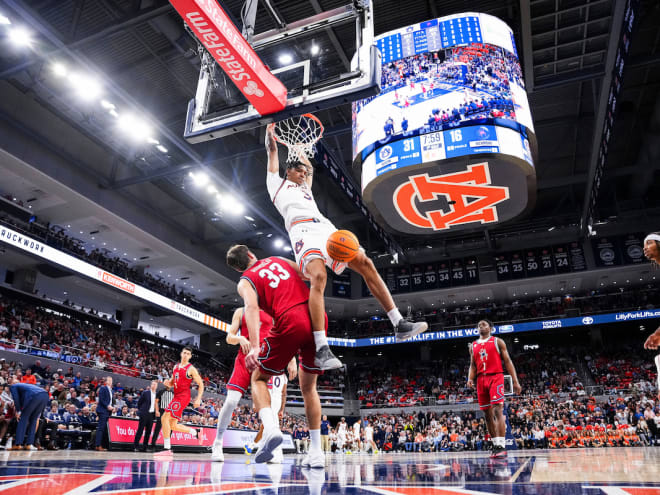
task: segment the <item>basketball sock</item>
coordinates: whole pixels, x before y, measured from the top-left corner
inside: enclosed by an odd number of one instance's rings
[[[314,331],[313,333],[316,349],[318,351],[321,347],[329,345],[328,344],[327,337],[324,330],[319,330],[321,331]]]
[[[309,429],[310,437],[310,442],[309,451],[310,453],[315,452],[321,452],[322,448],[321,447],[321,440],[320,429],[314,429],[316,430]]]
[[[165,438],[167,439],[164,439],[164,448],[169,450],[170,448],[171,450],[171,440],[169,438]]]
[[[271,431],[276,428],[276,427],[272,410],[270,407],[264,407],[258,413],[261,420],[264,426],[264,434]]]
[[[387,312],[387,315],[390,320],[395,327],[398,325],[398,324],[403,318],[398,308],[395,308]]]
[[[228,390],[225,402],[222,407],[219,415],[217,429],[217,433],[215,443],[222,444],[223,435],[231,421],[235,409],[239,401],[241,396],[240,392],[233,390]]]

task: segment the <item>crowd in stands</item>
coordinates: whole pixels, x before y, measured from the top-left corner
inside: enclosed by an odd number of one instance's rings
[[[60,355],[65,362],[72,362],[101,370],[146,378],[157,378],[161,381],[168,378],[174,365],[179,359],[179,350],[174,344],[170,347],[146,341],[131,333],[121,333],[115,328],[83,320],[74,311],[69,315],[57,314],[19,299],[13,299],[3,296],[0,300],[0,348],[14,349],[17,345],[27,346],[44,351],[44,356],[49,357],[49,351]],[[222,392],[228,375],[216,366],[208,366],[203,362],[195,362],[210,389]]]
[[[37,432],[35,448],[56,450],[62,448],[92,448],[98,421],[97,410],[97,390],[104,380],[95,376],[81,377],[80,373],[74,374],[72,368],[65,372],[58,370],[54,372],[38,362],[31,368],[24,369],[20,363],[1,359],[0,367],[0,449],[11,448],[17,424],[16,412],[9,386],[16,381],[33,384],[41,387],[49,393],[50,403],[43,413]],[[222,400],[204,399],[199,409],[185,409],[182,419],[183,424],[216,427],[218,414],[222,406]],[[118,382],[113,384],[114,402],[115,409],[113,416],[128,418],[137,418],[137,404],[141,390],[130,389]],[[236,409],[230,428],[257,430],[259,426],[258,415],[251,407],[242,406]],[[285,413],[282,423],[284,431],[291,433],[305,422],[299,417],[291,416]]]
[[[594,291],[566,296],[559,295],[550,297],[542,296],[523,298],[508,302],[485,302],[477,306],[471,305],[453,305],[431,312],[418,312],[415,316],[426,320],[433,330],[461,327],[476,327],[476,323],[481,319],[486,318],[496,323],[504,323],[545,318],[557,318],[566,317],[569,310],[575,310],[581,315],[586,315],[606,312],[635,311],[660,307],[660,290],[656,286],[650,285],[646,287],[630,288],[626,290]],[[328,335],[336,337],[345,337],[356,338],[392,334],[391,324],[387,318],[372,317],[367,319],[359,319],[333,320],[329,322]]]
[[[213,307],[202,301],[197,300],[195,294],[186,291],[166,279],[156,275],[152,275],[141,266],[127,259],[114,255],[111,250],[100,247],[92,247],[70,234],[66,228],[41,221],[35,217],[28,222],[21,221],[5,212],[0,212],[0,223],[38,239],[46,244],[83,260],[108,272],[145,287],[153,291],[186,305],[215,316],[229,322],[234,309],[227,307]],[[4,196],[22,207],[22,201],[10,194]]]
[[[389,361],[385,364],[381,363],[377,366],[367,363],[355,365],[352,374],[358,383],[357,396],[363,408],[402,407],[459,403],[473,403],[476,398],[475,391],[466,386],[469,363],[468,348],[466,344],[464,355],[445,357],[434,362]],[[579,358],[568,349],[559,352],[555,349],[544,351],[529,351],[515,356],[515,364],[520,382],[525,394],[544,395],[584,393],[584,385],[578,375],[576,362]]]
[[[553,396],[512,399],[508,406],[508,415],[514,441],[518,448],[626,447],[660,445],[660,406],[650,395],[636,394],[625,397],[613,397],[605,401],[599,401],[592,397],[578,397],[574,394],[563,399]],[[342,428],[339,424],[330,430],[331,449],[336,452],[367,450],[364,433],[366,425],[371,425],[374,431],[373,438],[378,450],[388,452],[455,452],[469,450],[487,450],[491,443],[483,416],[479,417],[475,412],[415,412],[412,408],[410,412],[395,414],[374,414],[362,418],[361,433],[358,438],[352,427]]]

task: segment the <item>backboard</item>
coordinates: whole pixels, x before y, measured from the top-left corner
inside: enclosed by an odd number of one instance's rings
[[[374,43],[373,20],[372,0],[355,0],[347,5],[300,19],[285,19],[267,2],[259,2],[262,12],[256,13],[256,0],[248,0],[242,13],[243,33],[239,40],[237,25],[232,24],[222,7],[213,0],[169,0],[182,16],[189,32],[198,42],[201,66],[195,98],[189,101],[184,136],[191,143],[216,139],[234,133],[261,126],[293,116],[330,108],[377,94],[380,89],[380,54]],[[237,77],[231,67],[238,67],[238,62],[224,62],[233,59],[217,57],[225,49],[213,50],[218,46],[224,46],[244,56],[246,70],[253,70],[257,78],[263,77],[264,84],[258,87],[252,83],[236,82]],[[208,25],[218,26],[218,35],[227,34],[226,46],[214,40],[209,43],[207,24],[198,19],[196,8],[204,14]],[[268,15],[279,27],[252,36],[255,15],[257,27],[264,22],[259,20]],[[340,40],[352,39],[351,46],[342,45]],[[264,99],[273,104],[263,105]],[[189,10],[184,12],[181,3]],[[247,48],[240,48],[247,41]]]

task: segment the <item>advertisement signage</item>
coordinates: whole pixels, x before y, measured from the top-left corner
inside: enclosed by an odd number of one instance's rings
[[[4,226],[0,226],[0,241],[8,245],[61,266],[78,274],[88,277],[108,286],[139,298],[157,306],[189,318],[198,322],[226,332],[229,328],[229,324],[209,315],[126,280],[68,254],[62,252],[35,239]]]

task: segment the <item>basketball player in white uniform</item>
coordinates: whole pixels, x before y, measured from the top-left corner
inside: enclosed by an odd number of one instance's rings
[[[360,431],[361,424],[361,420],[356,420],[352,426],[353,432],[354,446],[354,450],[359,451],[363,450],[362,449],[362,445]]]
[[[374,441],[373,435],[374,431],[370,421],[369,421],[365,428],[365,451],[371,449],[372,453],[378,453],[377,447]]]
[[[316,354],[315,365],[320,369],[326,370],[341,367],[341,362],[333,355],[328,346],[325,332],[326,320],[324,297],[324,292],[327,281],[326,265],[337,274],[342,273],[347,266],[361,275],[371,292],[386,312],[394,327],[397,341],[407,340],[427,330],[428,326],[426,322],[413,323],[404,319],[395,305],[390,292],[371,261],[361,248],[354,260],[347,264],[337,262],[328,255],[326,247],[328,237],[338,229],[319,211],[312,194],[313,167],[305,156],[300,157],[301,162],[291,164],[287,167],[284,178],[280,177],[278,149],[274,135],[273,124],[267,128],[266,139],[266,146],[268,154],[267,187],[272,202],[283,218],[299,268],[310,281],[310,289],[309,306],[316,346]]]
[[[343,451],[345,445],[347,440],[347,435],[348,427],[344,417],[342,417],[340,422],[337,426],[337,443],[338,451]]]
[[[645,257],[651,261],[656,265],[660,265],[660,232],[654,232],[647,235],[644,241],[643,249]],[[660,346],[660,327],[658,327],[646,340],[644,344],[644,349],[655,350]],[[656,365],[657,372],[658,399],[660,399],[660,354],[656,355],[654,360]]]

